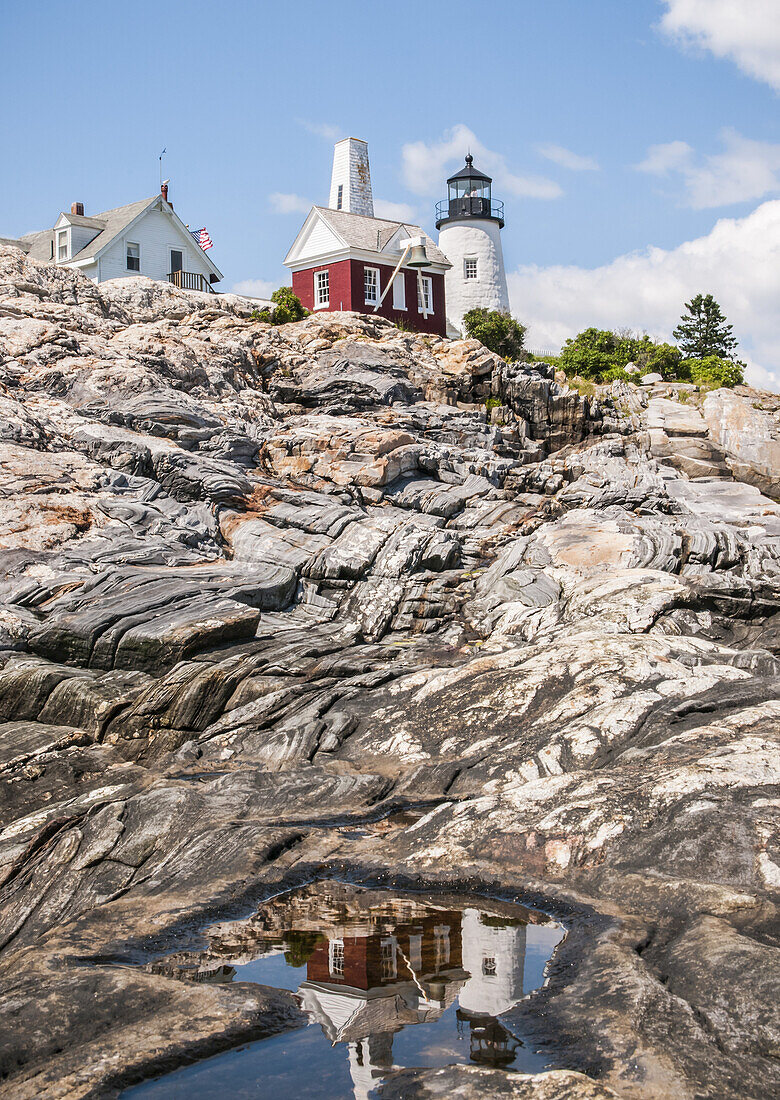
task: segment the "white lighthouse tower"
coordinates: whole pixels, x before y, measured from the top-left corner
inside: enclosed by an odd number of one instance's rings
[[[509,312],[509,300],[500,233],[504,225],[503,203],[491,197],[491,178],[474,168],[472,155],[467,155],[465,168],[448,179],[448,198],[438,204],[436,209],[440,248],[452,265],[445,275],[446,310],[448,329],[453,335],[462,333],[463,316],[470,310],[478,307]]]

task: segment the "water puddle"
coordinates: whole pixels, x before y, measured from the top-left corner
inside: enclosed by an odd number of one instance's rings
[[[245,1045],[124,1091],[123,1099],[200,1100],[229,1096],[233,1100],[373,1100],[387,1071],[398,1067],[478,1063],[511,1071],[539,1072],[549,1064],[550,1055],[537,1051],[505,1013],[544,982],[546,965],[564,934],[564,928],[541,912],[478,897],[400,893],[324,881],[269,899],[250,920],[212,925],[208,930],[208,949],[200,953],[172,955],[148,964],[148,970],[193,982],[256,982],[297,992],[308,1017],[308,1026]]]

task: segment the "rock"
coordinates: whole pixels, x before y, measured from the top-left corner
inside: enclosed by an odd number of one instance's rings
[[[406,333],[380,317],[333,312],[275,328],[252,319],[252,300],[187,292],[139,278],[100,284],[0,245],[0,1070],[9,1096],[115,1095],[128,1084],[304,1021],[291,994],[244,983],[184,983],[147,965],[188,948],[213,921],[251,919],[259,900],[318,877],[519,898],[558,915],[568,929],[541,987],[501,1017],[538,1040],[552,1068],[535,1076],[472,1066],[404,1069],[387,1076],[383,1096],[658,1097],[770,1097],[780,1088],[776,1061],[777,735],[780,702],[780,507],[777,503],[776,398],[743,388],[701,395],[692,387],[613,384],[584,399],[546,364],[506,363],[477,343]]]
[[[568,1071],[552,1071],[534,1075],[519,1073],[507,1074],[499,1070],[472,1066],[452,1066],[441,1069],[395,1071],[382,1085],[380,1094],[383,1100],[433,1100],[440,1097],[444,1100],[552,1100],[616,1100],[619,1094],[582,1074]]]
[[[702,408],[703,416],[713,439],[726,454],[729,466],[736,477],[751,484],[776,499],[779,493],[778,470],[780,466],[780,428],[777,421],[777,414],[772,415],[760,408],[760,402],[724,389],[720,389],[706,395]]]
[[[663,382],[663,378],[658,372],[651,372],[641,376],[640,381],[642,385],[651,385]]]

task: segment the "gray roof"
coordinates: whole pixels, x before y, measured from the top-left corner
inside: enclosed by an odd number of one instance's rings
[[[422,236],[425,240],[427,255],[432,262],[450,267],[450,262],[426,232],[419,225],[376,218],[332,209],[327,207],[317,206],[315,208],[349,246],[375,252],[381,252],[400,227],[404,228],[411,237]]]
[[[0,237],[0,244],[14,246],[19,248],[26,252],[28,251],[28,246],[26,243],[19,239]]]
[[[160,197],[160,194],[101,213],[92,218],[69,214],[65,215],[72,223],[96,228],[100,225],[105,226],[97,234],[82,250],[72,257],[70,262],[77,260],[86,260],[94,258],[101,249],[117,236],[140,214]],[[29,256],[39,260],[50,260],[52,256],[52,247],[54,239],[54,229],[28,234],[20,238],[21,246],[29,248]]]
[[[60,215],[65,217],[70,224],[92,228],[101,229],[105,228],[105,222],[100,218],[87,217],[83,215],[66,212]]]

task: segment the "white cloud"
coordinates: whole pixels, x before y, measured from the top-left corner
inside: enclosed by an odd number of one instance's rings
[[[272,209],[277,213],[285,214],[292,213],[308,213],[314,203],[307,199],[298,195],[291,193],[273,193],[269,195],[269,202]]]
[[[231,293],[264,299],[269,299],[273,291],[277,289],[277,285],[270,280],[256,279],[249,279],[236,282],[231,289]]]
[[[599,171],[599,166],[595,158],[578,154],[566,148],[553,143],[537,145],[537,151],[539,155],[566,169],[573,171]]]
[[[743,219],[720,219],[708,234],[667,251],[656,247],[620,256],[610,263],[594,269],[571,266],[524,266],[508,276],[510,298],[515,315],[530,327],[526,343],[533,348],[559,348],[567,338],[588,327],[644,329],[657,338],[669,340],[686,301],[699,292],[714,294],[740,342],[739,357],[748,362],[747,379],[752,385],[780,390],[780,329],[777,304],[780,299],[780,200],[765,202]]]
[[[692,163],[694,156],[694,149],[682,140],[676,140],[669,143],[654,145],[649,148],[645,160],[636,166],[637,170],[659,175],[666,175],[673,171],[682,171]]]
[[[780,16],[777,0],[663,0],[666,10],[659,25],[665,32],[683,44],[696,45],[707,49],[717,57],[730,59],[747,74],[780,90]]]
[[[683,179],[688,203],[695,208],[702,209],[759,199],[780,191],[780,145],[746,138],[732,130],[724,130],[721,135],[724,151],[713,156],[697,157],[694,151],[683,140],[650,147],[646,160],[636,166],[638,170],[661,176],[679,173]]]
[[[426,197],[443,196],[448,175],[452,174],[447,168],[454,163],[460,167],[466,154],[470,150],[478,167],[492,176],[496,193],[499,198],[504,194],[543,199],[555,199],[564,193],[556,182],[541,176],[520,175],[510,171],[503,156],[486,148],[469,128],[459,123],[444,134],[441,140],[428,144],[422,141],[403,145],[402,156],[404,181],[410,190]]]
[[[316,123],[305,120],[298,120],[298,124],[311,133],[330,141],[336,141],[345,136],[340,127],[327,123]]]
[[[374,211],[376,217],[401,222],[410,222],[416,225],[416,213],[413,207],[408,204],[389,201],[378,199],[374,199]]]

